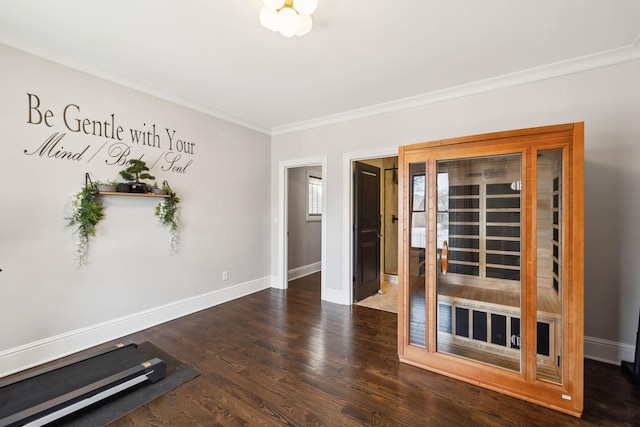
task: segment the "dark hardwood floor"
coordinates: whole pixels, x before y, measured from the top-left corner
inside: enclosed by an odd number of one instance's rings
[[[586,360],[585,408],[583,418],[579,419],[398,362],[396,351],[396,314],[358,306],[348,307],[320,301],[319,278],[317,274],[291,282],[288,291],[270,289],[125,337],[138,342],[149,341],[201,372],[200,376],[117,421],[114,426],[170,425],[175,426],[302,426],[313,425],[336,426],[503,426],[507,425],[550,426],[640,425],[640,390],[615,366]]]

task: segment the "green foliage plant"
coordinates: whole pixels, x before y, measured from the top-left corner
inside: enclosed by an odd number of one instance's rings
[[[156,206],[155,213],[162,225],[169,227],[170,240],[169,241],[169,247],[172,254],[176,252],[177,247],[178,217],[178,207],[180,200],[168,185],[163,185],[163,189],[167,191],[167,195],[161,203]]]
[[[130,159],[128,162],[130,166],[123,170],[119,172],[122,178],[128,181],[134,181],[138,183],[140,182],[140,179],[154,179],[156,178],[148,173],[149,169],[144,161],[137,159]]]
[[[98,193],[96,184],[87,184],[77,193],[73,196],[71,204],[72,212],[72,216],[68,218],[68,222],[67,226],[77,226],[76,233],[78,240],[76,246],[76,260],[79,268],[86,264],[86,260],[88,249],[89,236],[96,236],[96,225],[104,217],[103,206],[98,202],[97,197]]]
[[[119,181],[115,180],[109,180],[105,181],[96,181],[95,183],[96,187],[101,185],[105,185],[117,187],[119,183]]]

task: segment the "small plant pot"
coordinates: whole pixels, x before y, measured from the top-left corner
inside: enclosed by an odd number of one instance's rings
[[[145,193],[149,192],[148,189],[149,191],[147,184],[138,182],[132,182],[134,183],[130,183],[130,192],[135,193]]]
[[[97,188],[99,192],[115,192],[117,191],[117,187],[113,185],[101,184],[97,184]]]
[[[131,188],[129,184],[127,183],[119,183],[117,187],[117,191],[119,192],[123,192],[127,193],[131,191]]]
[[[154,188],[153,190],[152,188],[152,193],[158,195],[168,195],[167,190],[162,189],[158,188]]]

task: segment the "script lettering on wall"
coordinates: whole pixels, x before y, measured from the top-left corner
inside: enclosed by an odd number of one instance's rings
[[[144,123],[136,127],[124,127],[114,112],[100,119],[84,117],[80,106],[73,103],[68,104],[56,111],[46,108],[38,95],[27,93],[27,124],[40,126],[51,129],[43,139],[34,143],[30,148],[24,149],[24,155],[55,160],[63,160],[89,163],[103,160],[108,165],[123,167],[129,159],[144,159],[151,168],[158,166],[162,171],[180,174],[186,174],[193,163],[196,143],[185,138],[173,128]],[[71,147],[66,144],[71,135],[86,136],[81,144],[74,143]]]

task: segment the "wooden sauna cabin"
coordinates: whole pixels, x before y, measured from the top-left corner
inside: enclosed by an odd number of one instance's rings
[[[398,349],[401,361],[581,417],[583,402],[583,123],[574,123],[450,139],[401,147],[399,155],[400,170],[401,240],[399,283]]]

